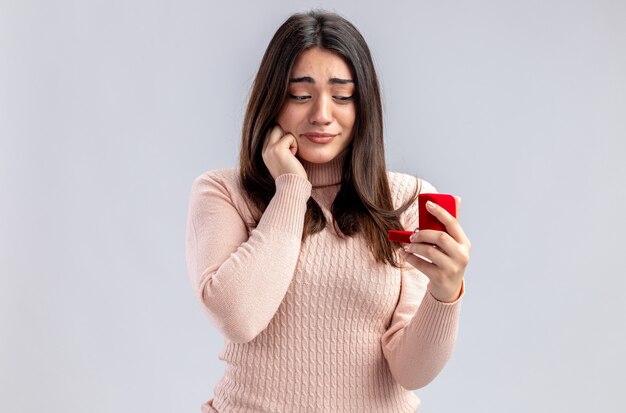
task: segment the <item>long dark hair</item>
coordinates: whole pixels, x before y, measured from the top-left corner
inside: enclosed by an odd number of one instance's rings
[[[373,256],[377,261],[399,266],[394,250],[401,244],[387,241],[387,230],[401,228],[399,217],[416,199],[418,190],[398,209],[394,210],[387,174],[384,154],[382,108],[379,84],[369,49],[362,35],[349,21],[334,13],[316,10],[306,13],[295,13],[283,23],[272,38],[263,57],[253,85],[243,124],[240,157],[240,179],[253,213],[256,225],[275,192],[275,183],[262,158],[263,139],[274,124],[287,94],[288,80],[295,60],[301,52],[312,47],[318,47],[337,53],[347,61],[354,76],[355,86],[354,100],[356,107],[356,119],[352,131],[352,140],[343,164],[341,187],[332,205],[333,224],[343,236],[353,236],[361,231],[370,246]],[[312,197],[308,199],[303,235],[303,241],[308,236],[324,229],[327,223],[318,203]]]

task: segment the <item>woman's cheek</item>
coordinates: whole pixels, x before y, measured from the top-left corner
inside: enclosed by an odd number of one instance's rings
[[[276,119],[278,124],[286,133],[290,133],[295,134],[297,128],[297,124],[296,117],[293,112],[293,111],[288,108],[283,108],[279,114]]]

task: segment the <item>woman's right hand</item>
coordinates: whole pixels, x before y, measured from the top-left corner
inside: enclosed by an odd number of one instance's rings
[[[290,133],[284,133],[280,126],[276,125],[268,132],[263,145],[262,155],[264,162],[274,179],[283,174],[288,173],[297,174],[308,180],[307,174],[302,164],[295,156],[298,150],[297,141],[294,135]]]

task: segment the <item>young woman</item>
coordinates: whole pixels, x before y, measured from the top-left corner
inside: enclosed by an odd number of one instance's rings
[[[385,170],[382,113],[378,81],[366,41],[352,24],[336,14],[317,11],[292,16],[277,30],[264,55],[252,89],[243,125],[239,168],[206,172],[194,180],[191,192],[186,241],[187,263],[192,285],[203,307],[226,340],[220,359],[227,363],[224,376],[214,390],[214,397],[202,405],[202,412],[415,412],[420,402],[411,390],[427,385],[439,373],[451,355],[456,338],[465,269],[469,260],[470,242],[456,219],[436,205],[428,210],[445,225],[447,231],[422,230],[415,234],[411,243],[404,245],[387,241],[387,229],[416,229],[418,221],[417,194],[436,191],[426,180]]]

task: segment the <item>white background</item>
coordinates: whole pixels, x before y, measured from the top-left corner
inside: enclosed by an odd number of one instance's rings
[[[423,399],[420,413],[487,412],[623,412],[626,333],[624,250],[625,244],[626,112],[626,2],[605,0],[336,2],[274,1],[56,1],[0,0],[0,412],[197,412],[224,372],[218,357],[224,341],[195,300],[184,264],[184,233],[189,193],[193,179],[208,169],[236,166],[242,116],[253,77],[272,34],[291,13],[319,6],[341,13],[358,27],[370,45],[383,87],[389,169],[423,176],[441,191],[462,195],[461,221],[473,244],[456,353],[437,379],[416,393]]]

